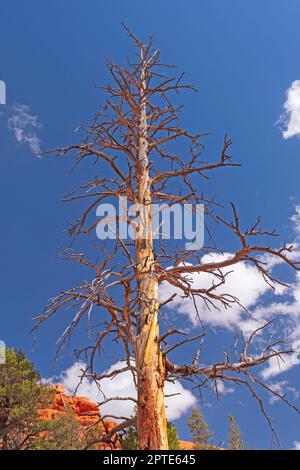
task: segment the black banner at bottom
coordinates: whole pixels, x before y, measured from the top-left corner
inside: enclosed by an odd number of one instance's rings
[[[187,468],[189,467],[194,468],[200,464],[220,464],[241,463],[248,464],[252,461],[270,465],[273,461],[277,464],[286,464],[288,459],[289,466],[293,460],[298,461],[300,454],[296,451],[233,451],[221,450],[219,451],[4,451],[0,452],[0,465],[4,462],[21,465],[35,463],[73,463],[86,465],[91,464],[95,465],[99,464],[105,468],[112,465],[116,465],[130,469],[140,468],[145,466],[154,467],[158,465],[173,466],[180,465]]]

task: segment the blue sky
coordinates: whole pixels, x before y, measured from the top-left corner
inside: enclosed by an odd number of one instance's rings
[[[75,0],[41,2],[37,0],[12,0],[1,5],[0,28],[1,59],[0,78],[7,84],[7,106],[0,106],[1,172],[1,266],[2,318],[0,336],[8,345],[24,350],[44,376],[58,375],[73,364],[72,350],[76,340],[51,370],[56,341],[66,322],[66,318],[57,318],[44,328],[34,349],[28,332],[32,326],[32,317],[39,315],[47,300],[63,286],[77,283],[82,277],[82,272],[58,258],[58,248],[67,245],[63,232],[66,222],[76,217],[76,206],[67,206],[61,202],[62,196],[85,179],[89,171],[84,167],[74,174],[70,173],[70,161],[33,157],[30,146],[38,143],[15,134],[13,116],[26,113],[37,118],[31,122],[31,135],[37,135],[42,150],[74,142],[73,130],[92,116],[101,101],[101,96],[92,85],[107,83],[104,55],[112,58],[121,63],[132,48],[120,24],[124,20],[141,39],[153,34],[163,60],[176,65],[198,89],[198,95],[185,95],[185,126],[195,130],[216,132],[210,139],[208,148],[212,154],[218,150],[226,131],[234,140],[232,151],[236,159],[243,164],[243,168],[216,175],[210,190],[226,203],[233,201],[249,223],[261,214],[266,227],[276,227],[289,242],[296,237],[290,218],[300,200],[299,180],[300,160],[300,146],[298,137],[284,139],[276,122],[282,114],[287,91],[295,80],[300,79],[300,35],[299,26],[300,6],[298,0],[256,0],[250,1],[228,0],[152,1],[143,11],[140,2]],[[233,393],[224,394],[219,402],[208,393],[204,398],[203,411],[217,442],[226,440],[228,414],[234,414],[251,448],[270,447],[270,434],[254,400],[239,389]],[[268,406],[275,419],[283,448],[292,448],[294,441],[300,441],[299,415],[277,402]],[[288,381],[288,387],[300,388],[298,367],[292,367],[287,373],[276,376],[276,381]],[[188,438],[185,414],[176,422],[182,437]],[[215,354],[220,348],[218,339],[212,336],[208,353]],[[111,365],[111,360],[103,358],[100,366],[104,369]],[[229,332],[224,328],[221,341],[228,341]]]

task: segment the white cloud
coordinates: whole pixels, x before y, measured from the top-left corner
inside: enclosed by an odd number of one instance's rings
[[[97,403],[101,402],[106,398],[117,397],[129,397],[136,398],[136,391],[131,372],[127,371],[113,378],[108,378],[104,379],[100,382],[101,390],[93,380],[85,379],[79,387],[76,394],[86,396],[92,401]],[[170,395],[177,394],[166,398],[167,411],[167,418],[171,420],[175,420],[181,417],[188,409],[196,404],[196,399],[190,391],[184,388],[180,382],[176,381],[175,383],[166,382],[165,389],[165,394]],[[76,362],[69,368],[63,372],[56,378],[50,379],[50,383],[58,382],[64,386],[68,394],[73,394],[78,384],[82,369],[85,369],[86,365],[81,362]],[[132,415],[134,411],[135,403],[131,401],[111,401],[101,407],[101,415],[107,414],[118,416],[128,417]],[[114,370],[122,368],[126,366],[125,362],[117,362],[106,371],[108,373]]]
[[[295,208],[295,212],[291,218],[290,216],[290,219],[293,223],[295,231],[298,236],[300,235],[300,204],[297,204]]]
[[[197,308],[201,319],[206,325],[219,326],[228,329],[238,328],[246,335],[254,331],[259,325],[264,325],[271,317],[284,318],[284,322],[280,327],[284,337],[285,333],[293,342],[286,347],[293,348],[296,352],[280,358],[273,357],[261,372],[261,377],[265,380],[283,373],[300,363],[300,272],[296,272],[295,281],[290,290],[279,287],[276,297],[288,293],[289,297],[284,301],[273,301],[263,306],[262,301],[263,295],[272,290],[256,268],[243,262],[235,266],[233,271],[223,269],[224,273],[229,272],[225,284],[216,290],[217,294],[229,293],[236,297],[251,315],[251,319],[238,302],[226,310],[219,302],[219,310],[213,308],[209,310],[201,299],[196,300]],[[162,301],[170,297],[175,292],[179,295],[166,306],[172,314],[176,313],[186,315],[194,326],[199,324],[194,304],[191,298],[181,298],[182,291],[164,283],[161,289],[160,296]],[[189,277],[194,288],[205,288],[211,285],[212,276],[206,273],[194,273]],[[208,259],[217,261],[222,255],[213,255]],[[266,259],[272,269],[277,264]],[[202,262],[208,262],[207,255],[204,255]],[[225,253],[225,257],[231,255]]]
[[[282,131],[283,138],[288,139],[300,135],[300,80],[295,80],[288,89],[286,93],[286,100],[284,104],[284,114],[280,118],[279,122],[283,124],[284,128]]]
[[[282,302],[273,302],[265,306],[254,309],[253,314],[255,318],[271,318],[284,316],[284,327],[282,330],[285,335],[290,338],[291,343],[287,345],[287,348],[292,348],[296,351],[281,358],[271,358],[266,368],[260,374],[263,379],[269,379],[270,377],[274,377],[287,371],[293,367],[300,364],[300,273],[297,271],[295,283],[291,288],[289,300]]]
[[[270,286],[266,283],[257,268],[245,262],[241,262],[233,267],[229,267],[222,270],[223,274],[227,274],[226,282],[214,291],[217,294],[230,294],[238,299],[240,303],[233,303],[230,308],[224,308],[221,302],[215,301],[216,308],[208,309],[200,297],[196,301],[200,319],[205,323],[214,326],[220,326],[231,329],[231,328],[238,327],[245,331],[252,327],[253,323],[245,311],[245,309],[249,310],[256,305],[261,298],[267,291],[271,290]],[[174,293],[178,294],[173,301],[167,304],[166,307],[174,312],[186,315],[191,321],[195,325],[199,324],[193,300],[190,298],[181,298],[182,292],[164,281],[160,289],[160,297],[161,301],[168,299]],[[195,273],[188,276],[194,288],[206,288],[210,287],[215,279],[210,273]],[[202,263],[219,261],[231,257],[230,253],[222,254],[208,254],[204,256],[201,261]]]
[[[265,380],[283,373],[287,371],[293,367],[300,364],[299,352],[296,352],[285,356],[281,359],[277,357],[274,357],[269,360],[266,368],[261,371],[260,376]],[[293,345],[294,349],[299,349],[300,345],[300,341],[296,341]]]
[[[41,128],[41,125],[37,116],[31,114],[31,110],[29,106],[21,104],[15,104],[12,109],[13,114],[8,120],[8,128],[13,134],[18,143],[28,145],[31,151],[36,154],[39,154],[41,151],[40,147],[41,141],[36,132],[36,130]]]
[[[206,325],[219,326],[228,329],[239,328],[246,336],[275,316],[279,319],[284,316],[284,329],[281,325],[282,333],[290,337],[293,342],[286,347],[293,348],[296,352],[280,358],[273,357],[261,372],[261,377],[265,380],[285,372],[300,363],[300,273],[296,272],[295,281],[290,290],[279,287],[276,297],[288,292],[289,296],[288,300],[269,303],[265,305],[261,305],[263,295],[272,290],[270,286],[266,283],[257,269],[244,262],[235,266],[233,271],[223,269],[224,273],[229,272],[224,286],[217,289],[216,294],[229,293],[237,298],[242,306],[236,303],[230,308],[225,309],[221,304],[217,304],[219,310],[213,308],[209,310],[201,299],[196,300],[197,308],[201,319]],[[179,295],[166,306],[171,312],[186,315],[194,326],[199,325],[194,304],[192,299],[180,297],[181,291],[172,287],[168,283],[163,283],[160,294],[162,301],[170,297],[175,292]],[[210,286],[212,276],[206,273],[194,273],[189,277],[194,288],[204,288]],[[216,261],[221,255],[213,255],[208,259]],[[208,255],[204,255],[202,262],[207,262]],[[242,307],[243,305],[251,315],[251,319]],[[276,265],[271,263],[271,268]],[[230,256],[229,253],[223,256]]]
[[[292,449],[293,450],[300,450],[300,441],[295,441],[293,442],[294,446]]]
[[[293,441],[294,448],[293,446],[292,450],[300,450],[300,441]]]
[[[216,386],[218,394],[223,395],[231,394],[235,392],[234,388],[229,386],[226,386],[223,381],[217,379],[216,382]]]
[[[266,380],[282,373],[300,364],[300,271],[294,272],[294,280],[290,289],[283,286],[277,286],[274,293],[262,277],[257,268],[244,261],[234,266],[221,270],[224,274],[228,273],[224,284],[216,289],[215,294],[231,294],[239,300],[240,306],[237,302],[230,308],[226,308],[219,302],[215,302],[218,309],[211,307],[209,310],[200,297],[196,301],[197,309],[202,322],[207,325],[229,329],[239,328],[246,336],[259,326],[264,324],[272,318],[278,318],[277,327],[281,333],[281,337],[289,337],[293,342],[287,346],[294,349],[295,353],[286,356],[281,360],[277,358],[272,358],[261,372],[261,376]],[[182,291],[164,282],[160,290],[160,300],[165,301],[176,292],[177,296],[165,308],[169,309],[170,315],[179,314],[186,316],[195,328],[199,323],[193,300],[189,298],[181,297]],[[206,288],[211,286],[214,278],[210,273],[194,273],[187,276],[193,288]],[[269,254],[264,254],[260,258],[270,272],[283,262],[282,260]],[[300,233],[300,205],[296,205],[294,214],[290,219],[293,223],[293,231],[298,241]],[[233,256],[229,253],[222,254],[206,254],[200,262],[216,261]],[[296,241],[293,245],[293,259],[300,259],[299,245]],[[273,294],[273,299],[266,302],[265,294]]]
[[[286,395],[286,392],[290,392],[294,399],[298,399],[300,395],[300,392],[294,387],[289,386],[289,385],[288,381],[284,380],[284,381],[277,382],[268,384],[269,387],[277,393],[281,395]],[[269,400],[269,401],[271,405],[281,400],[280,399],[280,398],[274,395],[272,395]]]

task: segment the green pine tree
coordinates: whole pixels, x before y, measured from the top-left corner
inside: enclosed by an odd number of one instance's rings
[[[179,438],[176,427],[175,426],[173,423],[168,421],[167,424],[168,442],[169,446],[169,450],[180,450],[180,443]]]
[[[0,449],[11,450],[75,450],[83,449],[90,440],[100,437],[99,429],[93,427],[83,432],[74,412],[69,407],[64,414],[57,414],[53,420],[41,420],[38,410],[52,405],[54,398],[54,390],[49,386],[41,383],[39,373],[23,353],[7,348],[5,355],[5,363],[0,365]],[[97,447],[93,445],[90,449]]]
[[[243,435],[233,416],[228,416],[229,422],[230,424],[229,433],[228,448],[231,450],[246,450],[247,446],[244,441]]]
[[[196,449],[201,450],[207,450],[211,449],[211,444],[209,444],[209,439],[213,436],[210,432],[202,414],[199,409],[193,409],[190,417],[188,421],[189,428],[191,433],[191,438],[194,444]]]
[[[18,352],[12,349],[6,349],[6,362],[0,365],[0,448],[10,450],[14,449],[18,450],[30,448],[34,439],[46,428],[46,423],[41,421],[37,413],[37,411],[41,403],[51,403],[53,396],[53,392],[50,387],[40,383],[40,375],[35,369],[33,365],[25,356],[22,352]]]

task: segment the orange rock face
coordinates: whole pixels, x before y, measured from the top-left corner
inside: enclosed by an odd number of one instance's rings
[[[94,424],[99,420],[99,409],[97,405],[89,400],[87,397],[75,396],[67,396],[65,393],[64,387],[60,385],[54,385],[55,394],[54,399],[54,404],[49,408],[39,410],[39,415],[42,417],[40,418],[49,420],[53,419],[55,415],[61,413],[65,413],[67,409],[72,409],[76,416],[82,426],[86,426]]]
[[[181,439],[180,444],[181,451],[182,450],[195,450],[195,446],[193,442],[187,441],[182,441]]]
[[[41,408],[38,413],[42,420],[52,420],[58,415],[65,414],[70,408],[74,413],[76,418],[80,423],[82,430],[90,426],[94,426],[99,429],[99,438],[104,430],[103,423],[99,423],[100,414],[98,405],[90,401],[87,397],[81,396],[70,396],[66,395],[64,387],[61,385],[54,385],[53,388],[55,392],[53,405],[47,408]],[[105,421],[106,433],[115,426],[114,421]],[[101,448],[111,448],[106,444],[101,444]]]

